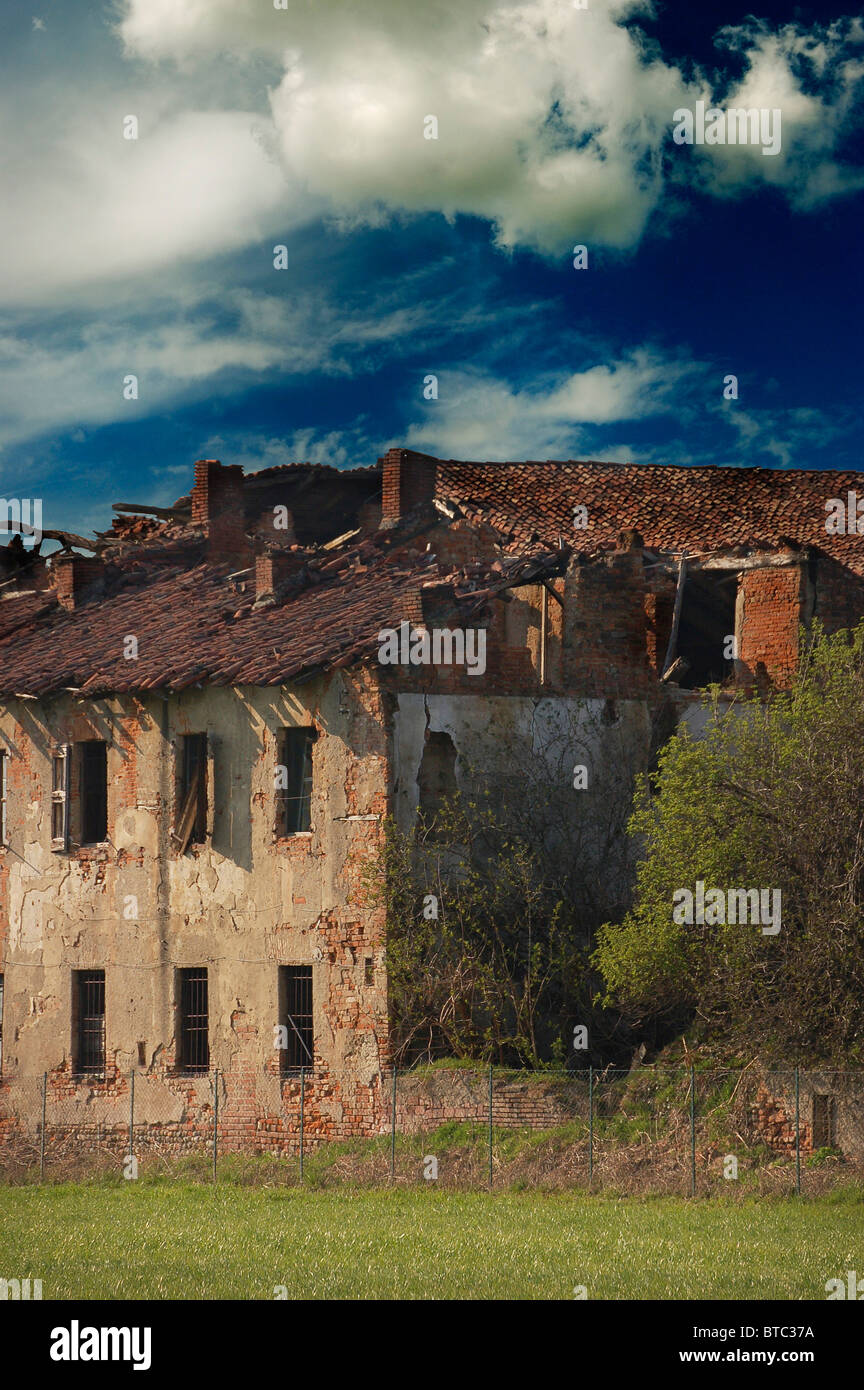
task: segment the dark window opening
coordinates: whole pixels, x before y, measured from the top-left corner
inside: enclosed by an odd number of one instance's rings
[[[187,1072],[206,1072],[209,1068],[208,973],[207,968],[185,968],[178,971],[178,1038],[177,1065],[179,1070]]]
[[[812,1147],[816,1149],[832,1147],[834,1143],[834,1098],[828,1094],[815,1093],[813,1097],[812,1138]]]
[[[280,1022],[285,1028],[287,1035],[287,1045],[282,1051],[281,1066],[284,1073],[297,1072],[302,1068],[311,1068],[314,1062],[314,1037],[312,971],[312,966],[284,966],[279,968]]]
[[[185,853],[190,844],[205,843],[207,830],[207,733],[183,735],[180,740],[179,754],[177,803],[179,807],[175,835],[181,853]]]
[[[74,992],[73,996],[74,1018],[74,1052],[73,1071],[78,1074],[103,1073],[105,1065],[105,975],[103,970],[74,971]]]
[[[618,701],[613,698],[606,698],[604,702],[600,717],[601,723],[607,726],[612,726],[617,725],[620,721],[620,713]]]
[[[280,732],[276,778],[276,834],[283,837],[311,830],[311,805],[313,778],[313,748],[317,735],[314,729],[306,727],[285,729]]]
[[[734,669],[730,640],[735,635],[735,610],[737,587],[737,572],[723,571],[688,571],[685,581],[674,657],[682,657],[687,663],[687,668],[677,679],[677,685],[687,689],[699,689],[713,683],[721,683],[730,677]]]
[[[79,781],[81,845],[98,844],[107,838],[107,744],[102,740],[88,740],[77,745],[79,760]]]
[[[374,984],[374,963],[372,957],[367,957],[365,960],[365,965],[364,978],[365,984],[370,986]]]
[[[434,833],[436,822],[445,800],[454,797],[457,791],[456,772],[456,750],[451,736],[445,732],[432,732],[427,735],[417,780],[419,791],[418,809],[420,818],[424,821],[429,831]]]

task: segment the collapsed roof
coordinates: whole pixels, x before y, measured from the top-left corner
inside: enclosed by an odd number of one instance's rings
[[[861,537],[825,533],[826,500],[855,491],[856,473],[665,467],[582,462],[464,463],[393,449],[373,468],[345,470],[294,464],[249,475],[211,459],[197,462],[195,488],[168,509],[121,502],[113,528],[92,541],[93,558],[70,554],[48,563],[32,555],[0,584],[0,694],[40,696],[71,688],[90,695],[217,684],[277,685],[362,660],[374,651],[379,630],[419,614],[424,591],[434,589],[454,622],[477,612],[492,594],[560,572],[574,549],[589,559],[615,548],[623,531],[638,531],[640,543],[659,554],[696,556],[809,546],[819,548],[855,574],[864,574]],[[460,562],[441,558],[429,533],[458,524],[483,530],[484,546]],[[587,508],[588,528],[573,530],[575,507]],[[137,660],[123,654],[127,635],[137,638]]]

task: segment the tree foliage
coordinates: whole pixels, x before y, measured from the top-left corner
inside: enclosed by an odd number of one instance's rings
[[[696,738],[682,725],[660,753],[654,777],[640,776],[629,831],[641,846],[634,907],[617,923],[608,922],[600,931],[594,960],[606,983],[605,1000],[634,1022],[662,1019],[696,1022],[708,1036],[800,1059],[861,1056],[864,1033],[864,623],[854,632],[827,636],[817,628],[806,643],[792,690],[767,700],[738,698],[730,706],[715,689],[706,730]],[[697,881],[716,888],[780,888],[782,895],[782,925],[777,936],[764,935],[758,925],[677,924],[672,916],[673,893],[682,888],[694,889]]]
[[[576,1024],[588,1022],[597,983],[589,975],[588,958],[597,925],[626,902],[628,846],[625,831],[632,795],[632,759],[622,754],[617,730],[604,729],[606,779],[601,783],[596,718],[572,711],[540,736],[541,747],[508,744],[505,775],[497,774],[492,787],[483,770],[461,766],[459,792],[443,799],[433,816],[420,817],[409,829],[387,822],[381,856],[366,867],[366,887],[386,910],[388,986],[392,1035],[397,1062],[443,1056],[535,1066],[566,1059]],[[596,793],[574,790],[574,763],[589,765]],[[583,1052],[570,1061],[584,1067],[590,1058]],[[597,1027],[609,1031],[608,1018]]]

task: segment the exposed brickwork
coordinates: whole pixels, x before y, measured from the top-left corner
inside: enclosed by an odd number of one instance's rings
[[[389,1122],[386,922],[365,875],[395,803],[415,796],[430,709],[420,695],[454,696],[434,712],[467,764],[486,710],[454,697],[499,697],[511,707],[502,728],[533,740],[539,699],[583,700],[630,702],[634,742],[669,688],[658,683],[671,630],[679,555],[722,568],[730,604],[737,576],[738,679],[783,685],[796,669],[799,624],[817,616],[833,629],[864,615],[864,587],[846,537],[820,551],[821,494],[842,492],[834,475],[747,475],[740,470],[660,470],[581,464],[470,465],[393,449],[375,470],[274,469],[246,478],[242,469],[200,459],[191,496],[163,512],[166,524],[123,522],[95,560],[75,555],[54,561],[55,591],[0,599],[0,735],[15,752],[8,770],[13,842],[0,856],[0,938],[8,1004],[4,1064],[23,1076],[49,1070],[51,1106],[75,1124],[105,1124],[128,1103],[128,1071],[141,1057],[141,1138],[176,1153],[208,1142],[217,1098],[208,1077],[177,1074],[177,969],[208,967],[210,1066],[219,1072],[220,1146],[290,1152],[299,1139],[300,1081],[283,1074],[272,1040],[282,966],[312,970],[315,1060],[304,1090],[305,1143],[376,1133]],[[75,844],[81,789],[73,760],[70,790],[71,853],[59,855],[51,841],[51,746],[94,738],[107,741],[109,836],[99,846]],[[485,671],[473,675],[465,665],[381,665],[378,633],[401,625],[472,630],[485,638]],[[72,1077],[71,971],[105,968],[108,1079],[95,1084]],[[476,1096],[465,1074],[400,1082],[399,1128],[422,1128],[486,1113],[485,1080]],[[309,813],[293,836],[277,820],[274,797],[276,750],[285,726],[315,729]],[[183,853],[171,833],[179,819],[183,734],[207,735],[207,828]],[[548,1127],[573,1113],[552,1085],[498,1080],[493,1094],[495,1122]],[[758,1122],[779,1146],[789,1146],[788,1102],[765,1095]],[[690,622],[714,640],[708,582]],[[270,535],[271,509],[290,500],[291,529]],[[588,505],[589,530],[573,532],[572,506]],[[123,653],[127,633],[138,639],[137,660]]]
[[[382,504],[381,525],[386,528],[394,525],[416,508],[430,504],[435,494],[437,477],[437,460],[405,449],[394,448],[388,451],[381,462],[382,468]]]
[[[104,567],[98,559],[77,555],[70,555],[56,558],[53,562],[53,568],[56,575],[56,592],[57,600],[61,607],[67,611],[74,611],[85,595],[89,596],[103,577]]]
[[[457,1068],[400,1076],[397,1084],[396,1125],[398,1132],[407,1134],[428,1132],[448,1123],[472,1122],[485,1125],[489,1119],[488,1073]],[[587,1096],[582,1094],[585,1088],[571,1085],[556,1086],[555,1082],[535,1077],[509,1078],[497,1076],[493,1077],[492,1124],[510,1128],[549,1129],[568,1123],[577,1115],[587,1116]]]
[[[790,1110],[785,1103],[770,1092],[763,1082],[759,1087],[752,1114],[759,1136],[771,1149],[780,1152],[794,1152],[796,1148],[796,1129],[794,1107]],[[800,1148],[803,1155],[812,1152],[812,1126],[802,1117],[799,1121]]]
[[[654,687],[653,674],[649,666],[649,650],[646,618],[644,570],[641,551],[614,553],[600,562],[572,568],[569,572],[565,592],[565,684],[575,686],[579,694],[634,698]]]
[[[781,686],[787,684],[797,665],[800,626],[803,614],[804,586],[804,572],[801,565],[792,565],[744,571],[740,579],[740,591],[743,604],[742,634],[738,653],[743,673],[759,679],[762,671],[771,682]]]
[[[203,528],[207,536],[210,553],[215,559],[250,559],[250,544],[246,535],[246,520],[244,508],[243,469],[240,465],[224,466],[217,460],[198,460],[195,464],[195,483],[191,495],[192,523]]]

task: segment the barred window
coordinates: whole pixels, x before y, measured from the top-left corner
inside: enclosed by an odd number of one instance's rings
[[[206,968],[185,968],[178,971],[178,1033],[177,1064],[179,1070],[189,1072],[206,1072],[209,1068],[208,972]]]
[[[813,1110],[812,1121],[812,1147],[816,1149],[830,1147],[834,1144],[835,1115],[834,1099],[832,1095],[824,1093],[814,1093],[812,1099]]]
[[[312,966],[281,966],[279,972],[280,1010],[280,1023],[285,1027],[287,1035],[287,1045],[282,1054],[282,1072],[297,1072],[303,1067],[310,1068],[314,1062],[314,1036]]]
[[[77,1074],[103,1073],[105,1064],[105,975],[103,970],[74,971],[73,997],[75,1033],[73,1051],[73,1069]]]

